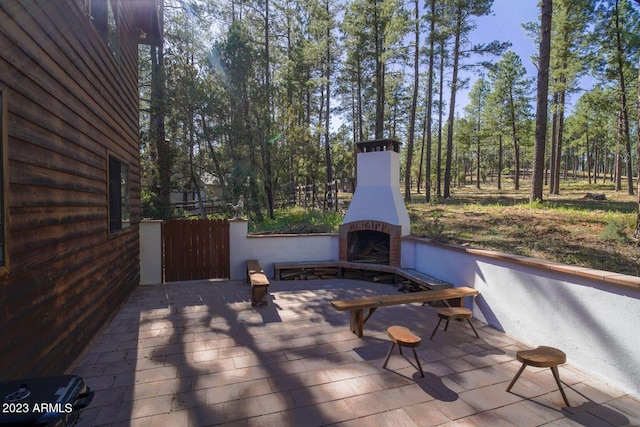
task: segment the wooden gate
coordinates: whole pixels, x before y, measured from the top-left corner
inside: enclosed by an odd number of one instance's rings
[[[218,278],[229,278],[230,274],[229,235],[229,224],[227,220],[218,220],[200,219],[198,220],[171,220],[163,222],[163,255],[164,277],[165,282]]]

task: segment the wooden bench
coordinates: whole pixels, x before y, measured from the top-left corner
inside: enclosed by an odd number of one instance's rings
[[[268,305],[268,290],[269,282],[262,268],[257,260],[246,260],[247,276],[247,281],[251,286],[251,306]]]
[[[305,261],[303,262],[288,262],[274,263],[274,279],[277,280],[289,279],[294,278],[301,279],[305,276],[304,278],[323,278],[323,276],[335,277],[337,274],[337,261]]]
[[[404,268],[382,264],[341,261],[304,261],[300,262],[282,262],[274,263],[274,280],[304,280],[320,278],[332,278],[339,277],[369,280],[376,282],[380,281],[399,284],[402,277],[415,285],[416,283],[419,289],[426,290],[452,288],[452,284],[411,268]]]
[[[422,288],[427,290],[451,288],[454,286],[452,284],[441,280],[422,272],[420,272],[414,269],[406,268],[398,268],[395,273],[396,273],[396,282],[399,282],[399,278],[402,277],[408,280],[417,284]]]
[[[455,306],[464,306],[463,298],[476,296],[480,293],[475,289],[467,287],[459,287],[416,292],[374,296],[355,299],[334,301],[330,303],[337,311],[350,311],[350,328],[358,337],[362,337],[364,324],[378,307],[415,303],[422,303],[436,301],[443,301],[449,306],[449,301],[453,301]],[[364,314],[364,309],[369,309],[365,318]]]

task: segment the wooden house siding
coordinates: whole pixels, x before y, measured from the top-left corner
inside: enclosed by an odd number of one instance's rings
[[[136,0],[111,0],[117,10],[120,53],[117,61],[94,27],[85,9],[83,0],[1,0],[0,5],[0,88],[7,104],[6,114],[8,170],[5,175],[9,186],[3,202],[8,205],[8,273],[0,278],[0,380],[63,373],[84,349],[93,336],[109,319],[139,283],[140,160],[139,154],[138,42],[132,5]],[[113,233],[109,231],[108,163],[111,155],[129,166],[131,226]]]

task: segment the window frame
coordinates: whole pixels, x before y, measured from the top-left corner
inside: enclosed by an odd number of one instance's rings
[[[115,234],[127,229],[131,226],[131,192],[130,165],[112,152],[107,154],[107,184],[108,228],[110,234]]]
[[[94,27],[116,61],[119,61],[120,51],[119,12],[119,0],[89,0],[85,4],[89,11],[89,15]]]

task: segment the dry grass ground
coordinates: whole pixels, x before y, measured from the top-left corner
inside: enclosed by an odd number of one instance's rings
[[[474,184],[453,188],[451,199],[424,203],[424,195],[414,194],[408,208],[412,223],[412,234],[444,242],[464,244],[474,247],[496,250],[512,254],[527,256],[581,266],[633,275],[640,275],[640,248],[633,236],[636,218],[637,196],[629,196],[626,191],[615,192],[612,184],[591,184],[575,181],[564,182],[558,195],[544,195],[545,199],[542,203],[528,203],[529,192],[528,181],[519,192],[514,190],[512,182],[506,181],[499,191],[494,183],[484,183],[479,191]],[[586,193],[604,194],[607,200],[593,200],[585,198]]]

